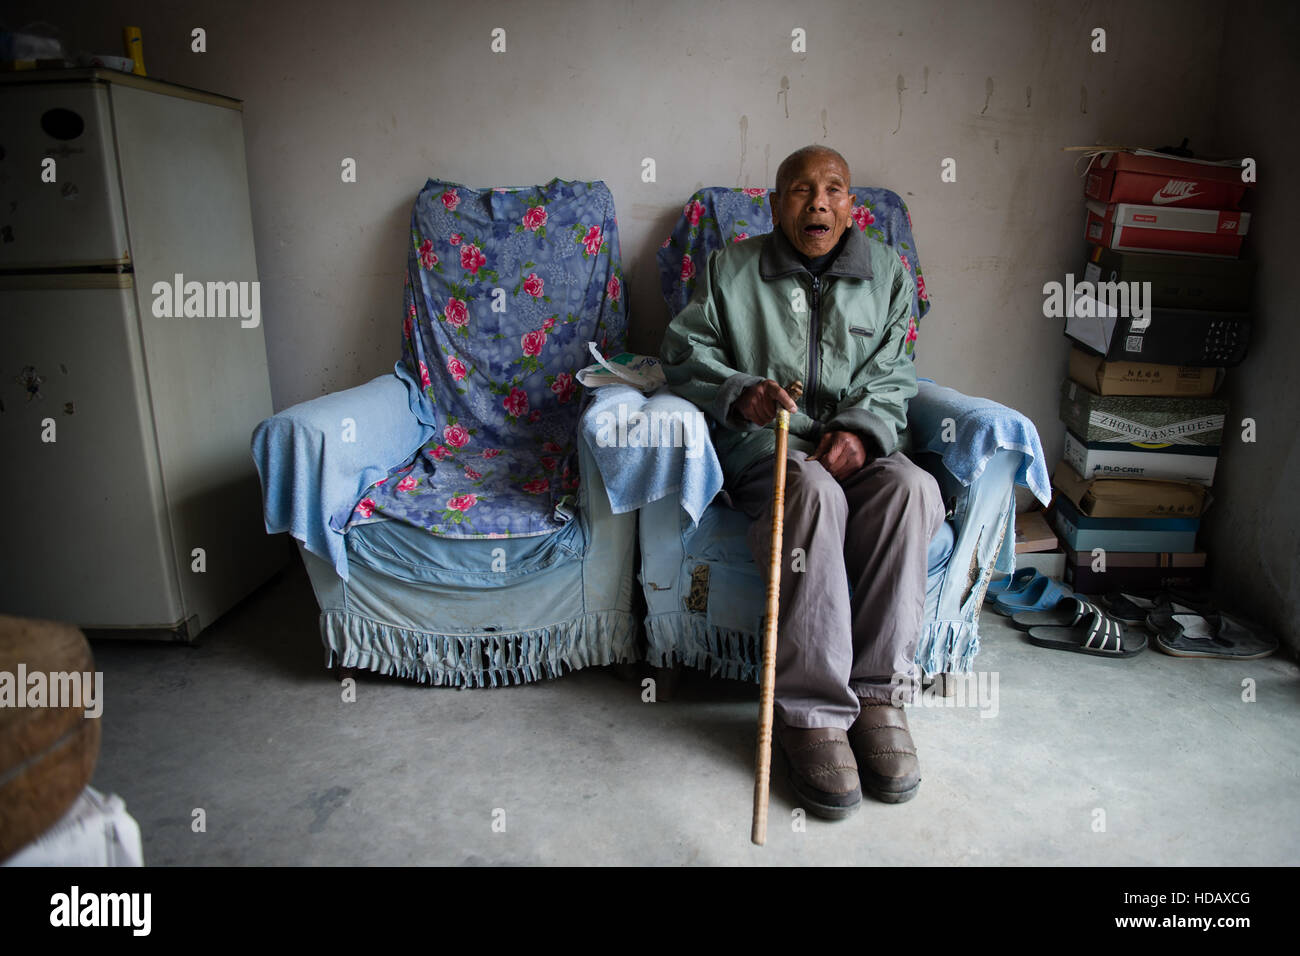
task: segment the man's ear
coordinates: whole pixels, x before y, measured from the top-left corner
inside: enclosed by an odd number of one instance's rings
[[[778,217],[778,195],[775,191],[769,194],[769,205],[771,210],[773,225],[777,226],[779,222]]]

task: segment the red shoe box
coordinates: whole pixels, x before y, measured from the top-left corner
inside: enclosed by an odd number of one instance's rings
[[[1085,177],[1085,196],[1104,203],[1132,203],[1171,207],[1226,210],[1238,209],[1248,186],[1241,178],[1241,167],[1238,161],[1219,163],[1175,157],[1146,150],[1107,152],[1094,157]]]
[[[1248,230],[1250,214],[1244,212],[1117,203],[1105,204],[1091,200],[1087,205],[1085,237],[1088,242],[1121,251],[1154,252],[1235,258],[1239,255],[1242,241]]]

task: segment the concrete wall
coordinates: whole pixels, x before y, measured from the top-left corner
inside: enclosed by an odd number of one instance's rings
[[[1248,154],[1258,161],[1259,179],[1250,203],[1254,211],[1247,244],[1259,267],[1255,290],[1253,339],[1247,362],[1228,373],[1222,394],[1230,401],[1230,424],[1214,487],[1216,501],[1207,519],[1201,545],[1212,555],[1218,587],[1238,607],[1250,611],[1286,638],[1293,650],[1300,650],[1300,457],[1300,376],[1296,368],[1300,339],[1297,305],[1300,301],[1300,242],[1297,238],[1300,196],[1296,165],[1300,154],[1300,128],[1290,113],[1300,74],[1300,7],[1254,2],[1234,3],[1224,36],[1215,118],[1220,150],[1226,155]],[[1258,440],[1253,445],[1241,442],[1243,418],[1255,419]]]
[[[70,46],[118,53],[122,23],[140,25],[150,75],[242,98],[273,393],[277,407],[366,380],[396,359],[409,205],[428,175],[479,185],[534,183],[556,176],[606,179],[616,196],[638,348],[654,349],[667,320],[652,256],[691,192],[702,184],[769,185],[782,156],[807,142],[828,142],[846,153],[858,183],[886,185],[907,197],[935,308],[920,330],[921,374],[1014,404],[1038,420],[1055,452],[1061,444],[1053,406],[1066,351],[1057,324],[1041,318],[1041,282],[1081,265],[1081,186],[1062,145],[1210,136],[1223,2],[1153,4],[1044,2],[868,4],[853,2],[483,2],[240,2],[137,6],[117,3],[17,3],[11,25],[39,17],[63,26]],[[338,164],[346,156],[358,161],[359,183],[341,184]],[[1108,29],[1108,53],[1088,51],[1093,26]],[[206,28],[208,53],[190,53],[190,29]],[[957,183],[940,183],[942,158],[957,159]],[[791,29],[807,30],[807,54],[791,53]],[[490,52],[490,30],[507,30],[507,53]],[[641,159],[656,159],[658,182],[641,183]]]
[[[410,201],[429,175],[479,186],[543,182],[553,176],[606,179],[615,194],[631,294],[634,350],[654,351],[667,321],[652,257],[690,193],[702,184],[769,185],[782,156],[808,141],[833,144],[849,158],[856,183],[889,186],[908,199],[934,308],[921,327],[917,367],[923,376],[1020,408],[1038,424],[1052,466],[1064,440],[1055,405],[1068,351],[1058,322],[1042,318],[1042,283],[1082,269],[1082,182],[1062,146],[1097,142],[1157,146],[1188,136],[1200,151],[1253,151],[1262,158],[1261,200],[1282,191],[1281,159],[1295,143],[1295,126],[1269,112],[1295,91],[1293,32],[1277,31],[1268,6],[1219,0],[858,3],[848,0],[721,2],[427,2],[196,2],[138,7],[120,2],[62,3],[11,2],[9,25],[40,19],[60,25],[71,48],[116,53],[123,23],[141,26],[150,75],[242,98],[273,396],[277,408],[366,380],[390,368],[396,354]],[[1278,623],[1295,619],[1297,514],[1268,483],[1296,460],[1296,380],[1283,363],[1296,334],[1279,309],[1268,316],[1247,371],[1229,379],[1236,406],[1259,417],[1262,441],[1225,459],[1223,497],[1212,520],[1216,562],[1230,581],[1270,604]],[[1259,216],[1254,244],[1285,264],[1295,191],[1288,203]],[[1288,263],[1263,273],[1261,299],[1275,309],[1293,298],[1296,268]],[[358,160],[359,183],[341,184],[338,165],[345,156]],[[208,53],[190,52],[190,30],[207,30]],[[957,182],[940,182],[940,161],[957,160]],[[658,182],[641,182],[641,160],[656,159]],[[507,52],[492,54],[490,32],[506,29]],[[1104,55],[1089,50],[1094,27],[1107,30]],[[791,52],[791,30],[806,30],[807,53]]]

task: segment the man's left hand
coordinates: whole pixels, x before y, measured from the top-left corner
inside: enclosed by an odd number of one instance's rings
[[[855,473],[866,464],[867,456],[865,447],[861,439],[852,432],[837,430],[823,433],[815,453],[807,457],[809,461],[818,460],[836,480],[841,481]]]

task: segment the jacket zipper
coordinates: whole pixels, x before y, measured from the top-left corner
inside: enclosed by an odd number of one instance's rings
[[[817,419],[817,393],[819,369],[820,334],[820,277],[812,276],[811,309],[809,340],[809,360],[807,382],[807,388],[805,392],[805,411],[812,418]]]

